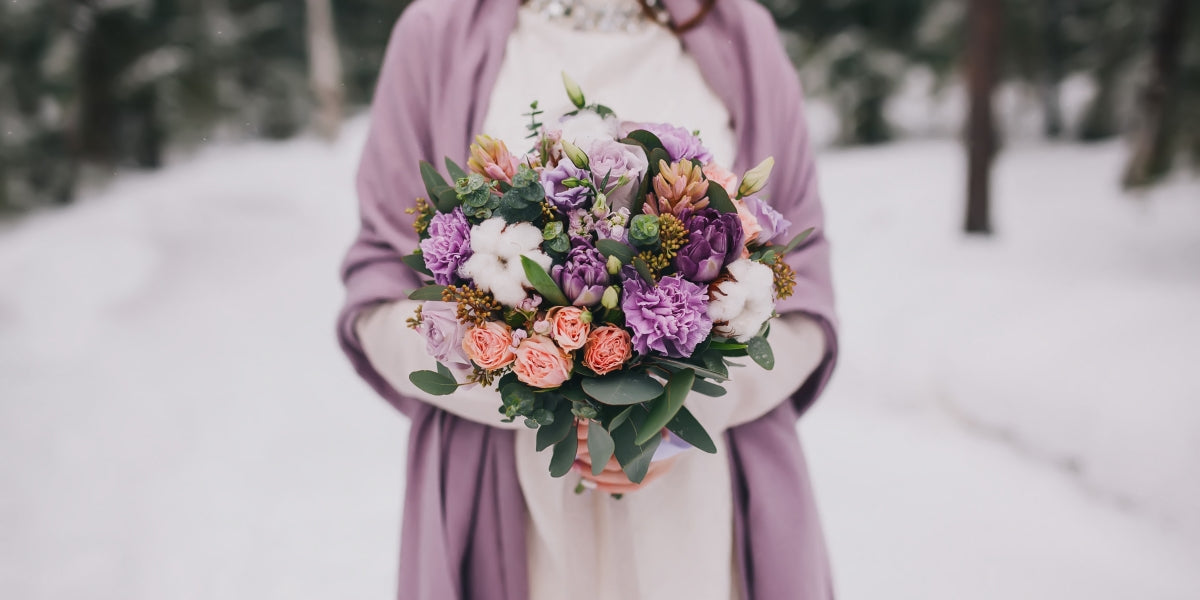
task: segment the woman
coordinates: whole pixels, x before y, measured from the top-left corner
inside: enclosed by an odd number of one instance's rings
[[[349,298],[339,320],[339,339],[359,373],[412,421],[400,570],[400,598],[516,600],[554,598],[825,600],[832,597],[827,559],[795,427],[796,418],[820,395],[837,355],[828,254],[798,84],[768,14],[751,0],[667,0],[661,26],[647,19],[661,15],[641,0],[532,1],[522,6],[519,0],[416,0],[399,20],[383,65],[358,181],[362,227],[342,270]],[[449,156],[461,162],[474,134],[489,132],[521,151],[524,121],[518,116],[536,99],[552,114],[568,109],[557,79],[560,70],[572,73],[592,98],[611,106],[626,120],[671,122],[699,129],[716,159],[741,172],[769,155],[777,161],[767,195],[797,231],[816,226],[816,233],[788,260],[797,273],[796,295],[781,304],[771,337],[780,364],[774,371],[737,373],[724,399],[688,398],[689,405],[719,442],[716,456],[690,450],[656,461],[646,482],[636,487],[613,468],[594,478],[587,467],[561,480],[546,475],[547,455],[534,452],[530,431],[500,424],[491,391],[463,391],[442,399],[426,396],[407,382],[407,373],[428,365],[423,342],[403,325],[413,308],[403,300],[418,282],[399,259],[417,244],[405,208],[424,191],[416,164]],[[582,478],[597,490],[578,495],[571,490]],[[620,501],[603,491],[629,491]]]

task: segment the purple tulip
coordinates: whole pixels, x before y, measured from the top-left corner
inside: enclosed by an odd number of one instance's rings
[[[724,267],[740,256],[744,240],[744,235],[738,215],[734,213],[722,213],[714,209],[707,208],[684,215],[684,222],[689,232],[688,242],[680,249],[675,261],[675,265],[680,275],[690,281],[707,283],[716,279]]]
[[[553,266],[551,272],[552,277],[574,306],[589,307],[599,303],[609,282],[606,258],[584,238],[575,238],[564,263]]]

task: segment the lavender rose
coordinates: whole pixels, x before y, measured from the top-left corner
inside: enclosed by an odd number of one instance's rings
[[[596,139],[584,148],[589,158],[594,183],[598,188],[608,177],[608,189],[604,190],[607,194],[609,204],[613,210],[632,207],[633,198],[639,187],[639,181],[647,172],[648,162],[644,152],[639,148],[608,139]],[[621,186],[616,185],[623,176],[627,182]]]
[[[588,179],[588,173],[577,167],[569,160],[560,160],[557,166],[543,170],[541,177],[541,181],[549,202],[564,212],[581,207],[588,199],[590,192],[588,188],[579,185],[569,186],[563,183],[570,178],[581,181]]]
[[[430,236],[419,243],[426,265],[434,275],[435,281],[438,285],[453,285],[459,267],[473,254],[470,245],[470,233],[471,227],[460,207],[449,213],[438,213],[433,216],[428,228]]]
[[[708,283],[716,279],[723,268],[739,257],[744,243],[744,235],[739,217],[736,213],[722,213],[714,209],[702,209],[693,213],[685,213],[684,222],[689,232],[688,242],[680,249],[675,260],[675,265],[680,275],[691,281]]]
[[[575,238],[564,263],[552,266],[551,275],[566,296],[575,306],[587,307],[599,304],[609,280],[606,258],[584,238]]]
[[[762,229],[756,241],[761,244],[775,243],[779,244],[788,242],[786,238],[792,223],[785,218],[769,204],[755,196],[745,198],[745,204]]]
[[[634,130],[643,129],[657,136],[662,143],[672,162],[694,159],[706,164],[713,160],[710,151],[705,147],[700,139],[684,128],[664,123],[646,123],[626,122],[621,124],[621,134],[623,138]]]
[[[420,325],[417,330],[425,340],[427,353],[438,361],[448,366],[469,364],[468,359],[463,349],[462,342],[467,328],[457,318],[457,303],[434,301],[428,301],[422,304]]]
[[[678,276],[662,277],[656,286],[648,283],[636,276],[624,281],[624,297],[621,305],[625,315],[627,327],[632,331],[632,342],[638,353],[645,354],[652,350],[671,357],[682,358],[690,356],[698,344],[707,337],[714,323],[707,313],[707,287],[686,280]]]

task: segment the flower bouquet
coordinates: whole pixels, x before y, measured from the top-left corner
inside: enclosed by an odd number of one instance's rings
[[[577,109],[550,126],[539,123],[536,101],[528,114],[532,150],[524,156],[513,155],[502,141],[481,135],[471,147],[467,170],[446,159],[450,183],[429,163],[419,165],[429,198],[419,198],[411,210],[420,248],[402,260],[422,275],[423,286],[408,297],[422,302],[409,324],[422,334],[438,368],[410,373],[412,383],[429,394],[446,395],[465,385],[494,386],[499,413],[537,429],[537,450],[553,447],[550,474],[563,477],[575,464],[579,440],[573,429],[586,426],[592,469],[598,474],[614,455],[631,482],[642,482],[665,429],[694,447],[713,454],[717,447],[684,402],[691,392],[721,397],[735,358],[746,357],[768,370],[775,364],[767,336],[776,301],[792,294],[795,273],[782,258],[806,238],[810,230],[788,238],[790,223],[759,197],[774,162],[769,158],[739,178],[715,162],[697,134],[669,124],[623,122],[606,106],[587,103],[581,90],[564,74],[568,97]]]

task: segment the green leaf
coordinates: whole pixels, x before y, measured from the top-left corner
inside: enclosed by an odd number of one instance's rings
[[[435,204],[439,212],[446,213],[453,212],[456,207],[460,206],[461,201],[455,189],[447,187],[440,190],[434,197]]]
[[[696,378],[693,382],[692,386],[692,390],[701,394],[712,397],[720,397],[726,395],[727,391],[723,386],[716,384],[700,378]]]
[[[687,408],[683,407],[666,426],[667,429],[696,448],[710,454],[716,454],[716,445],[709,435]]]
[[[708,190],[709,206],[723,213],[736,213],[737,210],[723,186],[714,181],[710,181]]]
[[[723,351],[728,350],[743,350],[747,348],[747,344],[732,342],[717,342],[715,341],[710,343],[710,349]]]
[[[561,290],[546,271],[540,265],[522,254],[521,260],[525,275],[538,293],[552,305],[565,306],[571,304]]]
[[[467,177],[467,172],[463,169],[449,157],[446,157],[444,162],[448,173],[453,181],[457,181],[459,179]]]
[[[457,389],[458,385],[454,379],[437,372],[428,370],[412,372],[409,376],[410,381],[421,390],[432,395],[441,396],[452,394]]]
[[[807,239],[814,232],[815,228],[810,228],[796,235],[784,248],[779,254],[786,254],[792,251]]]
[[[561,477],[569,473],[575,461],[578,450],[578,438],[574,435],[568,435],[554,445],[553,453],[550,464],[550,474],[554,477]]]
[[[724,359],[724,355],[720,351],[712,350],[708,350],[700,357],[705,366],[708,370],[719,374],[728,379],[729,373],[728,368]]]
[[[583,379],[581,383],[583,390],[591,397],[604,404],[615,406],[631,405],[652,400],[660,395],[663,391],[663,385],[656,380],[643,372],[620,372],[603,377],[592,379]]]
[[[754,337],[749,340],[747,344],[747,351],[751,359],[766,370],[772,370],[775,364],[772,348],[766,338],[762,337]]]
[[[401,257],[401,261],[406,265],[418,272],[426,275],[433,276],[432,272],[427,268],[422,254],[412,254]]]
[[[554,419],[552,423],[539,428],[536,438],[536,450],[541,451],[561,441],[574,430],[574,420],[571,413],[570,402],[559,402],[554,412]]]
[[[446,181],[433,165],[425,161],[420,161],[420,173],[427,192],[431,199],[436,198],[440,191],[446,188],[453,188]]]
[[[615,256],[624,264],[628,264],[634,259],[634,250],[627,245],[611,239],[601,239],[596,242],[595,247],[606,257]]]
[[[653,275],[645,261],[639,257],[635,257],[632,262],[639,275],[648,283],[653,285],[655,282]]]
[[[631,139],[644,147],[648,154],[656,149],[665,150],[664,146],[660,139],[654,134],[649,131],[641,129],[630,132],[626,139]]]
[[[655,357],[653,362],[671,367],[675,369],[693,369],[698,376],[722,382],[728,380],[728,375],[713,371],[709,369],[685,362],[663,357]]]
[[[608,426],[608,431],[612,432],[628,419],[635,407],[636,406],[629,406],[620,412],[614,417],[613,417]]]
[[[653,436],[657,435],[682,407],[695,379],[695,371],[690,368],[674,373],[667,383],[665,393],[651,404],[651,409],[634,442],[643,445]]]
[[[613,455],[615,443],[609,433],[601,424],[595,421],[590,421],[588,427],[588,437],[587,444],[592,463],[592,475],[599,475]]]
[[[666,162],[669,166],[671,163],[670,156],[663,148],[655,148],[650,151],[648,155],[648,163],[649,161],[647,180],[658,174],[660,162]]]
[[[447,366],[440,362],[437,362],[437,373],[450,380],[456,380],[453,374]]]
[[[435,285],[429,285],[416,289],[408,295],[408,299],[423,301],[438,301],[442,300],[442,294],[447,286]]]
[[[623,425],[612,432],[614,443],[614,453],[627,477],[634,483],[641,483],[644,479],[655,451],[662,440],[662,435],[653,436],[649,441],[642,445],[636,444],[634,439],[640,426],[644,421],[644,411],[634,411],[629,419]]]

